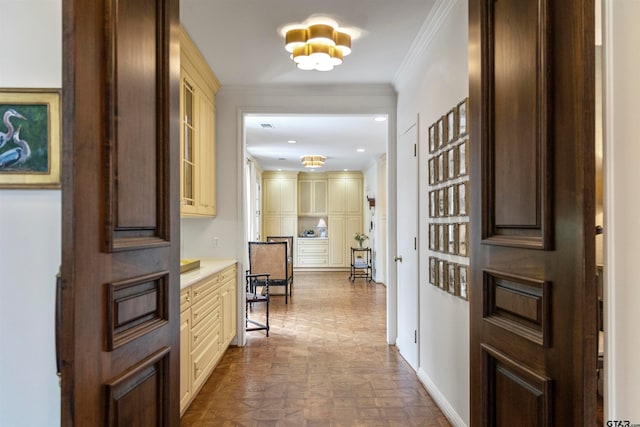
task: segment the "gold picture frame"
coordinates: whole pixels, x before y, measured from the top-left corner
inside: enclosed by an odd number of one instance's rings
[[[448,142],[452,142],[457,138],[458,134],[458,123],[457,112],[458,108],[456,107],[451,110],[446,114],[447,130]]]
[[[468,123],[467,119],[468,103],[468,98],[466,98],[458,104],[456,108],[457,112],[457,133],[458,137],[465,136],[468,132]]]
[[[0,188],[41,189],[53,189],[60,188],[61,141],[61,91],[57,89],[0,89],[0,159]]]

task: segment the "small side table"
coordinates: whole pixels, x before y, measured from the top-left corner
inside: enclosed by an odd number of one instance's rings
[[[350,264],[351,270],[349,279],[353,283],[356,278],[363,278],[367,280],[367,282],[372,282],[372,248],[357,248],[351,247],[351,257]]]

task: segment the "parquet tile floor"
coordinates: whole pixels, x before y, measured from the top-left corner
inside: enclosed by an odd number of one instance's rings
[[[312,273],[295,273],[293,297],[286,306],[283,297],[273,297],[270,306],[271,331],[268,339],[262,331],[248,332],[246,347],[230,347],[209,379],[182,418],[180,426],[293,426],[297,427],[330,426],[401,426],[444,427],[450,424],[419,382],[415,373],[399,354],[395,347],[386,345],[385,312],[385,287],[380,284],[367,284],[360,278],[352,285],[346,272]],[[259,316],[257,308],[252,315]]]

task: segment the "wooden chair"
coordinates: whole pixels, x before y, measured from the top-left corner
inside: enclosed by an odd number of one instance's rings
[[[269,302],[270,298],[269,291],[269,274],[250,274],[249,270],[247,270],[245,275],[246,297],[245,304],[246,302],[245,329],[247,331],[252,331],[265,330],[267,338],[269,335]],[[261,303],[265,304],[265,319],[264,324],[249,317],[255,303]]]
[[[289,281],[289,289],[290,295],[292,295],[293,281],[293,261],[294,257],[293,250],[294,236],[267,236],[266,239],[267,242],[283,242],[283,241],[287,243],[287,277]]]
[[[287,242],[248,242],[249,252],[249,274],[269,274],[269,286],[284,286],[285,290],[285,303],[288,304],[288,299],[290,295],[290,281],[288,273],[287,246]]]

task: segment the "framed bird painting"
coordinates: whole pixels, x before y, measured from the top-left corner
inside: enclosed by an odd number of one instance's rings
[[[56,89],[0,89],[0,188],[60,188],[61,125],[60,90]]]

